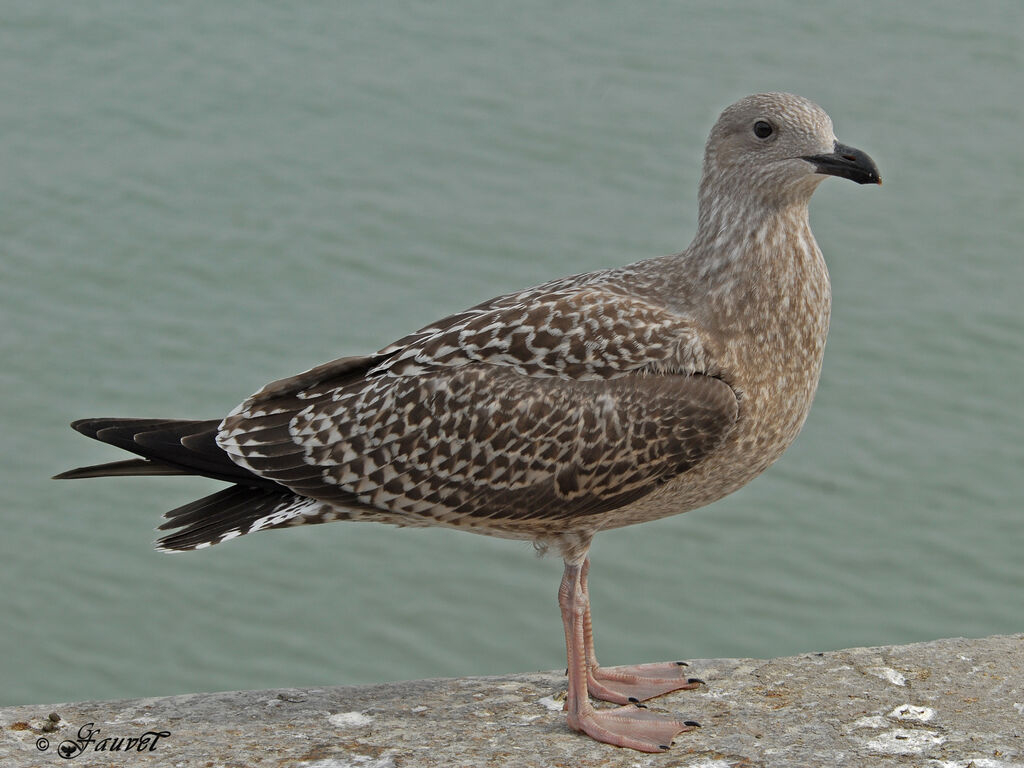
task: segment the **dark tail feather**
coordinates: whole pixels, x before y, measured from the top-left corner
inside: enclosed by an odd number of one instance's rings
[[[281,485],[262,478],[234,463],[215,441],[219,421],[98,418],[75,421],[71,426],[84,435],[134,453],[141,458],[136,458],[78,468],[55,475],[58,480],[112,476],[161,475],[199,475],[233,483],[235,485],[165,513],[166,521],[159,530],[177,529],[157,541],[157,548],[164,551],[183,551],[205,547],[257,530],[283,525],[309,511],[318,502],[300,497]]]
[[[144,459],[129,459],[126,460],[82,467],[66,471],[55,475],[52,479],[78,479],[100,477],[128,476],[184,475],[193,474],[187,470],[181,468]]]
[[[236,485],[190,503],[166,513],[168,520],[160,526],[158,530],[180,529],[158,540],[156,549],[164,551],[186,551],[210,546],[264,527],[273,527],[286,519],[291,508],[311,504],[310,500],[302,499],[278,485],[278,490]],[[254,528],[255,523],[277,513],[281,513],[282,521],[265,521],[265,525]]]
[[[74,479],[110,476],[183,474],[204,476],[225,481],[280,490],[281,486],[258,476],[233,462],[226,452],[217,445],[215,438],[219,421],[151,419],[95,418],[76,421],[71,424],[72,428],[87,436],[134,453],[143,458],[82,467],[58,474],[55,479]]]

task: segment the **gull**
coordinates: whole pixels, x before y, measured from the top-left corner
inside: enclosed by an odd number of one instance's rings
[[[818,105],[792,94],[768,93],[746,97],[722,111],[706,143],[696,236],[685,252],[559,279],[491,299],[411,333],[374,354],[341,358],[267,385],[222,419],[210,420],[95,418],[72,423],[78,432],[136,454],[136,458],[70,470],[57,478],[135,475],[200,475],[226,481],[229,487],[167,513],[158,550],[197,550],[256,531],[334,521],[372,521],[404,526],[440,526],[535,543],[561,552],[565,568],[558,594],[567,646],[568,686],[565,708],[569,727],[604,743],[658,753],[697,723],[652,712],[639,702],[702,684],[678,662],[602,668],[595,655],[588,593],[589,547],[597,532],[666,517],[707,505],[742,487],[772,464],[795,439],[808,414],[820,374],[830,315],[831,292],[827,268],[809,226],[808,203],[827,175],[880,185],[879,169],[867,154],[837,141],[830,118]],[[596,708],[590,697],[619,705]]]

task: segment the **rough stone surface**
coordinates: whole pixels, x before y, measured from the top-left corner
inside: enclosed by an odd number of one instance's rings
[[[700,721],[702,729],[680,735],[667,754],[646,755],[601,744],[567,730],[560,707],[566,679],[557,672],[484,678],[430,680],[367,686],[234,692],[113,701],[0,708],[0,766],[307,766],[311,768],[401,768],[409,766],[685,766],[708,768],[779,766],[931,766],[935,768],[1006,768],[1024,765],[1024,634],[975,640],[951,639],[904,646],[853,649],[770,660],[740,659],[693,660],[691,673],[707,681],[708,687],[661,697],[650,705]],[[82,753],[65,762],[57,751],[89,727],[97,729]],[[98,746],[125,746],[148,732],[168,732],[144,751],[95,751]],[[46,752],[36,748],[40,738],[49,743]]]

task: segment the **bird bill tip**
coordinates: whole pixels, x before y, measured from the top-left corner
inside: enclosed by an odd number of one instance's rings
[[[859,184],[874,184],[881,185],[881,177],[877,166],[871,157],[861,150],[840,143],[835,141],[833,152],[817,155],[803,156],[802,159],[812,164],[816,173],[835,176],[848,179]]]

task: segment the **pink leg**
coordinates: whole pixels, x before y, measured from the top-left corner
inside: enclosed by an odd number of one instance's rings
[[[638,703],[674,691],[698,688],[703,681],[686,676],[686,664],[682,662],[659,662],[647,664],[601,668],[598,663],[594,647],[587,581],[589,569],[589,557],[582,564],[581,586],[586,607],[584,618],[584,633],[587,669],[588,691],[594,698],[619,704]]]
[[[676,735],[691,729],[692,724],[659,715],[632,704],[611,709],[595,710],[588,697],[586,647],[584,620],[588,610],[582,575],[584,565],[567,562],[559,591],[559,598],[566,638],[568,665],[567,720],[570,727],[602,742],[647,752],[661,752],[667,750]]]

